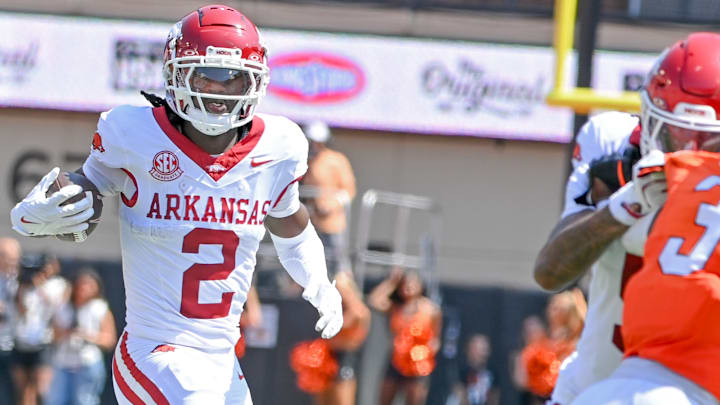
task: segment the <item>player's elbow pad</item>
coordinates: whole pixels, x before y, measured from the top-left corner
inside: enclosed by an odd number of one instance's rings
[[[289,238],[283,238],[270,233],[280,261],[293,280],[304,288],[309,284],[311,280],[318,282],[327,281],[327,271],[323,244],[318,235],[313,225],[309,222],[307,226],[299,235]]]

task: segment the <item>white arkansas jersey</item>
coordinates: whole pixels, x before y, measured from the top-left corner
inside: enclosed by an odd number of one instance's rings
[[[297,181],[307,170],[307,143],[300,127],[283,117],[259,114],[254,117],[249,133],[224,154],[216,157],[207,154],[171,125],[163,108],[121,106],[102,114],[89,156],[83,167],[85,174],[103,194],[120,196],[120,221],[124,283],[126,291],[126,330],[133,336],[163,342],[208,349],[232,347],[239,337],[238,323],[254,271],[257,250],[265,231],[263,223],[266,216],[283,217],[297,211]]]
[[[589,288],[589,306],[584,329],[575,351],[563,364],[550,403],[567,405],[582,391],[590,385],[609,376],[620,363],[623,355],[622,340],[620,330],[623,309],[622,288],[633,273],[640,269],[642,262],[640,257],[628,255],[620,240],[616,240],[606,250],[592,267],[592,277]],[[590,207],[574,201],[586,193],[590,187],[588,172],[590,162],[601,157],[620,153],[630,146],[631,134],[639,135],[638,118],[628,114],[616,112],[608,112],[594,116],[586,123],[578,134],[577,145],[573,158],[574,170],[569,179],[566,187],[564,217]]]

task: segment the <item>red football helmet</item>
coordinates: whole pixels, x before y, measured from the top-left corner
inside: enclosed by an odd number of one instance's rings
[[[642,126],[641,149],[643,155],[652,150],[657,149],[667,152],[679,150],[706,150],[720,152],[720,82],[720,34],[701,32],[691,34],[686,40],[679,41],[662,53],[656,62],[648,77],[641,95],[642,99]]]
[[[264,95],[269,79],[269,69],[267,65],[267,49],[263,46],[257,27],[243,14],[228,6],[220,5],[209,5],[201,8],[189,14],[176,24],[170,32],[165,46],[163,73],[168,104],[180,117],[188,121],[201,132],[211,136],[219,135],[249,122],[260,99]]]

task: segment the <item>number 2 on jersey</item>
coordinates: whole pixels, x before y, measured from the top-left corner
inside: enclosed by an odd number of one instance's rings
[[[181,314],[189,318],[204,319],[213,319],[228,316],[234,292],[223,292],[219,303],[199,303],[199,297],[200,281],[222,280],[227,279],[235,267],[235,253],[239,243],[239,238],[235,232],[228,230],[221,230],[202,228],[196,228],[187,234],[183,239],[182,253],[198,254],[200,245],[220,245],[223,258],[223,263],[202,264],[198,263],[194,264],[183,273],[181,306],[180,310]]]

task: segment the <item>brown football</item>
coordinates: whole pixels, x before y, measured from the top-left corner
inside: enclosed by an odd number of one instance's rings
[[[47,192],[48,197],[65,186],[75,184],[82,187],[83,193],[78,194],[64,201],[61,205],[73,203],[81,200],[84,196],[84,192],[91,191],[93,198],[93,207],[94,211],[93,215],[87,222],[90,226],[84,231],[80,232],[55,235],[58,239],[66,241],[81,242],[87,239],[88,235],[93,232],[99,222],[102,211],[103,205],[100,194],[95,185],[84,176],[78,173],[73,172],[61,171],[57,178],[49,188]]]

